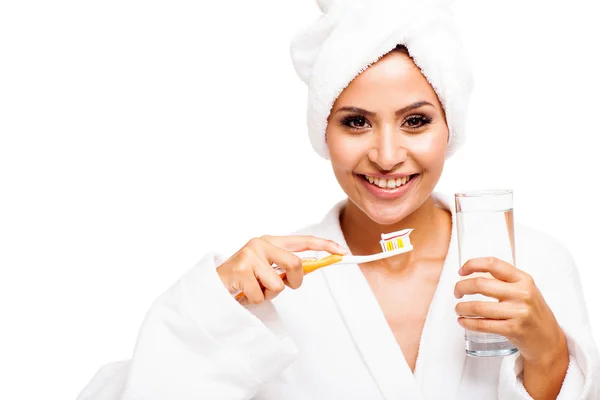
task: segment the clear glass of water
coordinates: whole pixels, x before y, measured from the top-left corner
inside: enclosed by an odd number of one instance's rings
[[[459,261],[461,266],[471,259],[481,257],[495,257],[516,266],[515,253],[513,211],[513,190],[485,190],[459,193],[455,194],[459,256]],[[504,356],[515,353],[517,349],[508,339],[500,335],[476,332],[465,330],[466,350],[467,355],[479,357]],[[477,294],[464,296],[460,301],[499,301],[496,299]],[[490,273],[475,273],[461,279],[467,279],[479,276],[493,278]]]

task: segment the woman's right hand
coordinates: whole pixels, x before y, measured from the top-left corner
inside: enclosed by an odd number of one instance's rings
[[[300,287],[303,280],[303,271],[301,259],[291,252],[298,252],[310,250],[319,251],[326,251],[332,254],[346,254],[348,250],[333,241],[312,236],[262,236],[251,240],[237,252],[217,268],[217,273],[228,290],[232,293],[240,290],[244,292],[247,302],[257,304],[274,298],[283,290],[286,285],[293,289]],[[286,271],[286,278],[282,279],[271,264],[275,264]]]

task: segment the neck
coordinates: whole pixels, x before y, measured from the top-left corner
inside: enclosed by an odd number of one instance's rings
[[[444,250],[439,254],[437,242],[449,240],[451,225],[451,214],[437,206],[430,195],[427,200],[417,209],[412,213],[396,223],[388,225],[382,225],[375,222],[352,202],[348,200],[346,206],[341,212],[340,219],[341,228],[348,246],[352,253],[358,255],[374,254],[381,252],[380,242],[382,233],[388,233],[409,228],[415,229],[410,235],[411,244],[415,247],[412,251],[390,259],[386,263],[389,267],[404,268],[414,260],[422,258],[445,258]]]

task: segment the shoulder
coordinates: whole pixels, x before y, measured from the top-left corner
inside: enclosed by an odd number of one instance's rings
[[[123,392],[128,374],[130,364],[130,360],[125,360],[106,364],[100,368],[93,377],[79,394],[76,400],[86,400],[103,398],[108,399],[118,398],[119,394]]]
[[[314,223],[302,227],[291,232],[290,234],[293,235],[315,235],[317,231],[318,231],[321,224],[319,223]]]
[[[570,258],[570,252],[562,242],[548,233],[533,227],[520,223],[515,223],[515,237],[517,252],[521,251],[523,255],[549,258],[553,259],[557,257],[563,258],[565,257]]]
[[[516,267],[530,274],[535,278],[544,280],[569,276],[578,273],[571,253],[567,247],[561,241],[547,233],[540,230],[524,224],[515,223],[515,248]]]
[[[587,317],[587,310],[579,270],[570,251],[561,241],[547,233],[523,224],[515,224],[515,250],[516,267],[530,275],[543,295],[545,300],[562,324],[573,319],[585,321]]]
[[[339,215],[346,203],[346,198],[335,203],[323,214],[319,220],[315,220],[311,223],[292,231],[289,235],[312,235],[317,236],[325,230],[339,229]]]

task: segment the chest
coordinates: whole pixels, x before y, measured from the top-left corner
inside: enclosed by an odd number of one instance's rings
[[[410,368],[414,372],[422,333],[431,303],[438,283],[441,270],[443,263],[437,265],[429,265],[429,270],[406,276],[392,276],[375,272],[365,271],[365,276],[370,286],[389,327],[393,334]]]

